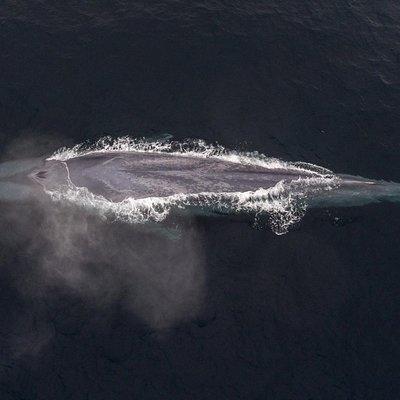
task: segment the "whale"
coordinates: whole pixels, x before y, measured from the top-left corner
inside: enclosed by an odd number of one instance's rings
[[[133,152],[97,153],[69,159],[65,161],[53,160],[48,160],[39,168],[30,173],[29,177],[45,189],[52,190],[63,185],[73,185],[77,187],[85,187],[92,193],[103,197],[112,202],[119,202],[129,198],[139,199],[167,197],[178,194],[189,195],[204,193],[227,193],[255,191],[260,188],[267,189],[272,188],[280,182],[290,182],[303,178],[311,178],[317,175],[314,172],[300,169],[278,168],[270,169],[255,165],[247,165],[211,158],[203,158],[177,155]]]
[[[299,182],[321,178],[336,179],[334,187],[323,188],[323,182],[320,183],[322,190],[314,194],[308,201],[314,206],[352,206],[384,201],[398,201],[400,193],[400,185],[396,183],[370,179],[351,175],[327,173],[319,173],[308,169],[282,167],[267,168],[262,166],[237,163],[211,158],[202,158],[182,155],[133,152],[104,152],[75,157],[64,161],[56,160],[46,160],[37,168],[28,174],[28,178],[46,190],[53,190],[69,184],[78,187],[85,187],[90,192],[113,202],[120,202],[128,198],[138,199],[167,197],[178,194],[225,193],[246,192],[274,188],[279,182],[288,183]]]
[[[39,196],[46,196],[66,200],[104,210],[113,211],[128,220],[144,222],[148,219],[163,219],[170,210],[176,208],[188,208],[229,212],[267,211],[294,214],[294,205],[300,204],[304,207],[348,207],[380,202],[398,202],[400,198],[400,187],[398,183],[360,177],[355,175],[337,174],[325,169],[310,168],[308,164],[281,163],[269,164],[246,162],[234,162],[223,157],[211,157],[194,154],[143,151],[106,150],[82,153],[65,158],[49,157],[0,163],[0,201],[28,201]],[[142,217],[137,219],[138,211]]]

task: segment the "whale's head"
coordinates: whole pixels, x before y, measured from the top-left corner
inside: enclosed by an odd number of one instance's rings
[[[43,158],[33,158],[31,159],[24,159],[7,161],[0,163],[0,202],[29,201],[41,195],[44,191],[53,190],[68,183],[68,176],[66,166],[60,161],[47,160]]]

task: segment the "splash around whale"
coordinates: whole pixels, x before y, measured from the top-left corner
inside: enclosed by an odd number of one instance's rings
[[[270,227],[276,234],[285,234],[292,225],[300,220],[308,207],[352,206],[381,201],[398,201],[400,197],[400,185],[396,183],[372,180],[354,176],[336,174],[322,167],[305,163],[291,163],[267,157],[257,152],[246,152],[230,151],[218,145],[208,145],[202,141],[189,140],[184,142],[165,140],[152,141],[127,137],[115,139],[106,137],[91,145],[81,144],[69,149],[63,148],[44,160],[27,160],[0,164],[0,179],[3,183],[0,189],[0,200],[11,201],[19,196],[24,198],[40,189],[54,200],[72,203],[91,210],[104,217],[132,223],[161,222],[172,212],[186,211],[195,212],[246,213],[256,218],[263,214],[268,217]]]

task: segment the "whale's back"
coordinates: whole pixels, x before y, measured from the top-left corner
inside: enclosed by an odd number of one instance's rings
[[[119,153],[96,153],[70,159],[62,163],[58,161],[52,161],[52,168],[59,168],[64,169],[64,174],[60,171],[57,178],[52,180],[62,180],[68,177],[73,185],[87,188],[90,192],[104,197],[109,200],[120,201],[128,197],[137,199],[152,197],[165,197],[177,194],[220,193],[242,192],[253,191],[260,188],[267,189],[274,186],[281,181],[298,179],[309,175],[307,171],[284,169],[268,169],[262,166],[234,163],[218,159],[155,153],[123,152]]]

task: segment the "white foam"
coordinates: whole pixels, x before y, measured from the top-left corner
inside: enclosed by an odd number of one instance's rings
[[[269,158],[257,152],[247,153],[227,150],[220,145],[208,145],[203,141],[172,142],[160,141],[149,141],[127,137],[119,138],[114,140],[108,137],[102,139],[91,146],[85,145],[77,145],[70,149],[64,148],[53,154],[49,159],[64,161],[89,154],[109,152],[144,152],[159,153],[166,152],[177,156],[208,157],[223,159],[230,162],[261,166],[269,169],[282,168],[311,173],[312,177],[300,178],[290,182],[279,182],[272,188],[243,192],[222,192],[218,193],[210,192],[191,194],[177,194],[166,197],[150,197],[143,199],[127,198],[120,202],[112,202],[101,196],[93,194],[86,187],[77,187],[71,183],[55,190],[46,192],[55,200],[68,201],[93,211],[106,218],[112,218],[130,223],[144,223],[150,221],[160,222],[164,220],[172,210],[196,207],[234,213],[246,212],[257,216],[268,215],[272,230],[279,235],[287,232],[291,225],[299,221],[305,213],[307,205],[307,197],[323,190],[329,190],[337,185],[338,179],[328,170],[311,164],[301,163],[290,163],[273,158]]]
[[[157,140],[151,141],[145,138],[134,138],[127,136],[116,138],[112,138],[107,136],[100,139],[93,144],[83,143],[76,145],[71,148],[64,147],[58,150],[47,159],[65,161],[69,159],[97,153],[137,152],[146,153],[166,153],[178,156],[188,156],[202,158],[215,158],[234,163],[259,166],[271,169],[280,169],[282,168],[299,171],[304,171],[317,175],[322,175],[333,174],[330,170],[313,164],[302,162],[297,162],[293,163],[280,160],[276,158],[268,157],[263,154],[256,151],[252,152],[244,152],[233,150],[229,150],[218,144],[208,144],[203,140],[197,140],[189,139],[181,142],[177,141]]]

